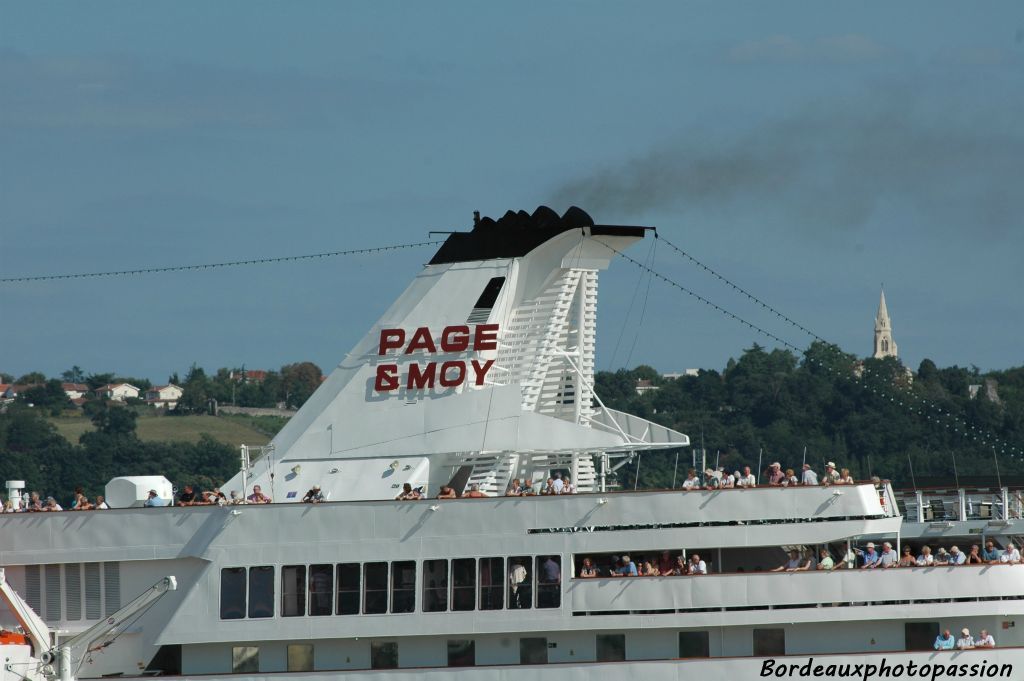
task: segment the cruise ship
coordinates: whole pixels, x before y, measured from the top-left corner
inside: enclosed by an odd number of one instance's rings
[[[598,273],[633,244],[653,235],[647,227],[596,224],[577,207],[562,215],[544,208],[475,220],[470,231],[452,233],[408,287],[266,448],[241,448],[239,473],[221,488],[248,497],[257,488],[273,503],[153,508],[143,506],[150,489],[170,498],[171,484],[162,478],[117,478],[106,487],[110,511],[0,514],[0,681],[70,681],[76,678],[165,676],[318,681],[330,679],[547,679],[732,679],[821,677],[1018,678],[1024,671],[1024,630],[1014,626],[1024,611],[1024,566],[1008,559],[1022,526],[1020,493],[1009,488],[896,491],[884,480],[853,485],[618,491],[610,482],[614,470],[643,451],[689,447],[688,435],[604,406],[594,387]],[[868,544],[961,549],[991,541],[1001,558],[995,564],[861,569],[856,557]],[[707,575],[612,576],[627,559],[704,564]],[[777,571],[792,550],[829,554],[836,570]],[[570,495],[505,496],[516,480],[539,488],[557,474],[575,488]],[[946,630],[993,635],[996,647],[935,649]],[[396,500],[407,487],[425,491],[423,500]],[[315,485],[323,496],[321,503],[301,503]],[[461,498],[436,499],[441,487],[454,489]],[[7,483],[16,497],[25,483]]]

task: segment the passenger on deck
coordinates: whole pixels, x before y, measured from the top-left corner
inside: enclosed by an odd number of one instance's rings
[[[271,503],[271,498],[263,494],[260,485],[254,485],[252,494],[247,497],[247,502],[251,504],[264,504]]]
[[[215,487],[212,491],[208,491],[203,493],[204,502],[209,505],[217,505],[221,506],[226,505],[227,501],[225,496],[219,488]]]
[[[144,503],[144,507],[162,507],[170,505],[170,500],[159,497],[155,490],[149,490],[147,499]]]
[[[535,496],[536,492],[533,487],[532,480],[526,479],[523,486],[522,496]]]
[[[522,588],[523,583],[527,580],[528,574],[526,568],[518,561],[514,562],[509,572],[510,598],[510,608],[519,609],[523,608],[524,595],[527,602],[530,596],[526,593],[526,589]]]
[[[774,462],[770,464],[767,475],[769,486],[781,486],[785,478],[785,474],[782,470],[780,462]]]
[[[436,498],[439,499],[453,499],[457,498],[457,496],[454,489],[447,485],[441,486],[438,494]]]
[[[801,484],[804,485],[814,486],[818,485],[818,477],[815,471],[811,468],[810,464],[804,463],[802,467]]]
[[[666,576],[671,575],[677,576],[681,575],[685,575],[689,573],[688,564],[681,554],[676,558],[675,562],[668,571],[663,571],[662,574]]]
[[[569,475],[565,475],[564,478],[564,486],[562,494],[575,494],[576,490],[573,484]]]
[[[914,556],[910,545],[904,544],[902,550],[903,552],[898,564],[899,567],[913,567],[917,565],[917,562]]]
[[[672,571],[673,563],[670,551],[666,550],[661,553],[658,564],[659,573],[663,575]]]
[[[982,629],[974,643],[975,648],[995,648],[995,641],[991,634],[990,635],[986,629]]]
[[[469,492],[464,495],[465,497],[472,498],[484,498],[488,496],[487,494],[481,491],[478,483],[473,483]]]
[[[946,629],[941,635],[936,638],[934,645],[934,650],[953,650],[957,641],[952,637],[950,630]]]
[[[105,501],[105,497],[102,495],[98,495],[95,502],[94,507],[97,510],[109,510],[109,507]]]
[[[921,548],[921,552],[916,561],[917,566],[924,567],[932,566],[934,563],[934,558],[932,555],[930,547],[926,545]]]
[[[838,483],[840,476],[837,470],[836,470],[834,462],[831,461],[826,463],[825,471],[822,482],[822,484],[829,485]]]
[[[705,470],[705,474],[704,481],[705,479],[704,489],[709,490],[718,490],[721,486],[721,480],[718,475],[716,475],[714,470],[709,467]]]
[[[688,568],[688,575],[707,575],[707,567],[705,561],[701,560],[700,555],[695,553],[690,556]]]
[[[777,572],[780,571],[794,572],[800,570],[802,563],[800,551],[793,549],[789,551],[789,559],[778,567],[772,570]]]
[[[720,479],[720,487],[723,489],[733,489],[735,486],[735,477],[730,474],[723,474]]]
[[[589,556],[583,559],[579,575],[580,578],[594,578],[598,576],[597,570]]]
[[[613,576],[622,577],[637,576],[638,574],[636,566],[630,559],[630,555],[623,555],[621,559],[621,566],[617,567],[613,573]]]
[[[752,488],[756,487],[756,477],[753,475],[749,466],[745,466],[743,470],[743,475],[738,480],[738,486],[745,488]]]
[[[893,548],[890,542],[883,542],[883,549],[877,562],[871,567],[888,568],[893,568],[898,566],[899,561],[899,557]]]
[[[852,485],[856,483],[850,474],[849,468],[842,468],[840,474],[839,478],[836,484],[845,485]]]
[[[961,650],[966,649],[972,649],[976,646],[968,628],[963,628],[961,632],[961,637],[956,640],[956,648]]]
[[[817,566],[817,560],[812,549],[808,549],[804,552],[799,571],[803,571],[816,570]]]
[[[934,563],[936,565],[949,565],[950,559],[949,554],[944,547],[940,547],[937,552],[935,556]]]
[[[795,486],[799,485],[799,481],[792,468],[787,468],[785,471],[785,478],[783,482],[783,486]]]
[[[50,496],[46,498],[46,502],[43,507],[43,511],[63,511],[63,509],[56,501],[54,497]]]
[[[319,503],[324,501],[324,498],[321,489],[319,485],[314,485],[305,495],[302,500],[302,503]]]
[[[985,546],[981,553],[981,557],[983,561],[989,564],[998,564],[1000,561],[1000,552],[996,549],[993,540],[987,540]]]
[[[660,570],[654,565],[652,561],[648,560],[643,563],[643,576],[660,576]]]
[[[1012,543],[1008,543],[1004,552],[1000,557],[1000,563],[1005,564],[1019,564],[1021,561],[1021,554]]]
[[[686,481],[685,479],[682,484],[682,489],[685,491],[699,490],[701,486],[700,481],[697,476],[696,470],[692,468],[688,470]]]
[[[523,496],[523,489],[518,478],[513,480],[506,493],[506,496]]]
[[[871,542],[867,542],[866,549],[862,554],[862,562],[861,569],[873,569],[879,561],[879,556],[875,549],[875,545]]]
[[[197,496],[194,491],[192,485],[185,485],[183,491],[179,493],[177,506],[191,506],[196,505]]]
[[[550,484],[552,489],[552,493],[556,495],[561,495],[564,491],[565,485],[561,472],[555,472]]]
[[[232,490],[229,494],[228,505],[241,505],[246,503],[238,491]]]
[[[816,570],[823,571],[831,571],[834,567],[834,562],[827,548],[822,548],[819,552],[819,559]]]
[[[539,493],[542,495],[554,495],[554,479],[549,477]]]
[[[32,492],[24,509],[26,511],[35,512],[43,510],[43,503],[38,492]]]
[[[92,510],[93,506],[82,493],[76,493],[74,501],[70,510],[82,511],[87,510]]]
[[[420,500],[422,496],[419,491],[413,488],[410,483],[406,482],[403,486],[402,492],[396,496],[395,500]]]
[[[966,563],[966,555],[959,550],[958,546],[955,545],[951,547],[949,555],[949,565],[962,565]]]

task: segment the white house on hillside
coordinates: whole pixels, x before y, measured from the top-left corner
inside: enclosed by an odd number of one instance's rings
[[[161,386],[155,386],[145,392],[145,402],[157,408],[162,408],[173,409],[183,394],[183,389],[177,385],[171,384]]]
[[[131,398],[138,398],[140,393],[140,389],[130,384],[124,383],[110,384],[102,386],[94,391],[97,397],[118,401],[124,401]]]
[[[89,388],[86,384],[80,383],[72,383],[67,382],[62,383],[62,387],[68,398],[73,400],[81,398],[89,393]]]

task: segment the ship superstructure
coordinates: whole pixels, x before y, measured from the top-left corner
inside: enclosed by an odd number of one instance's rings
[[[470,232],[454,234],[266,450],[245,450],[241,472],[222,488],[247,493],[258,484],[275,504],[173,508],[126,507],[107,511],[0,514],[0,559],[7,581],[52,632],[54,646],[98,623],[167,574],[180,586],[147,610],[113,645],[91,652],[78,671],[79,677],[227,674],[245,678],[382,678],[457,674],[508,679],[528,671],[540,677],[644,675],[653,678],[754,678],[781,665],[934,665],[980,665],[981,672],[953,676],[1004,676],[1007,669],[1024,670],[1024,649],[1015,624],[1024,596],[1024,566],[1017,564],[858,570],[856,552],[870,541],[894,545],[994,539],[1005,551],[1021,527],[1010,490],[989,493],[987,516],[964,512],[938,521],[926,516],[926,497],[901,497],[887,483],[821,487],[611,492],[602,480],[616,462],[641,450],[688,446],[686,435],[605,407],[593,389],[597,272],[647,231],[641,227],[599,226],[577,208],[563,216],[541,209],[478,222]],[[621,577],[608,575],[626,556],[703,562],[709,574]],[[536,497],[503,497],[513,478],[540,484],[556,472],[570,477],[578,493]],[[936,652],[931,648],[940,631],[992,631],[999,648]],[[839,569],[774,572],[790,550],[827,552]],[[489,498],[432,499],[440,486],[482,490]],[[429,491],[422,501],[393,500],[406,483]],[[312,485],[320,485],[327,502],[297,504]],[[599,565],[598,576],[582,576],[583,564]],[[12,666],[2,681],[27,677]]]

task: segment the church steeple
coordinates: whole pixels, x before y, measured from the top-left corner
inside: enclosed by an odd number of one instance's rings
[[[892,336],[892,328],[887,309],[885,296],[883,287],[881,292],[878,310],[875,320],[874,335],[874,348],[873,357],[878,359],[890,356],[894,357],[898,356],[897,346]]]

